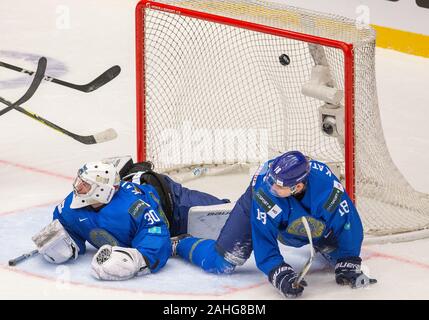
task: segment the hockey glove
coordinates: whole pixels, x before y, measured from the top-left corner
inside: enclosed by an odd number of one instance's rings
[[[298,276],[290,265],[286,263],[282,263],[282,264],[272,270],[269,275],[269,280],[275,288],[276,287],[286,298],[294,298],[299,296],[303,293],[304,287],[308,285],[305,280],[301,280],[300,284],[298,284],[295,288],[294,283]]]
[[[55,219],[36,234],[32,238],[38,249],[40,254],[50,263],[59,264],[63,263],[72,258],[77,259],[79,251],[79,247],[64,228],[59,220]]]
[[[92,268],[94,277],[100,280],[126,280],[139,275],[149,273],[150,271],[144,258],[138,250],[133,248],[127,248],[107,245],[103,245],[94,256],[92,260]]]
[[[361,270],[361,257],[346,257],[338,259],[335,268],[335,275],[337,284],[342,285],[349,285],[353,288],[358,288],[368,286],[366,285],[377,283],[377,279],[372,279],[365,275]]]

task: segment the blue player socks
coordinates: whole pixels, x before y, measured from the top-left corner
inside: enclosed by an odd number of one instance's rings
[[[236,266],[228,262],[216,251],[215,246],[216,241],[209,239],[203,239],[190,237],[184,239],[180,241],[177,247],[177,254],[186,260],[200,267],[207,272],[219,274],[220,273],[232,273]]]

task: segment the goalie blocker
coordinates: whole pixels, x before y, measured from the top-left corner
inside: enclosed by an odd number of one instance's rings
[[[60,264],[65,262],[71,258],[77,259],[79,251],[79,247],[64,228],[58,220],[54,220],[31,238],[36,245],[40,254],[50,263]]]

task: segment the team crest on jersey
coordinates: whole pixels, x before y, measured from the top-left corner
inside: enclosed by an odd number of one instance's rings
[[[259,205],[262,209],[264,211],[272,218],[275,219],[282,211],[282,209],[270,199],[270,197],[260,188],[259,188],[254,195],[254,198]]]
[[[108,244],[112,246],[118,246],[119,244],[117,240],[110,233],[103,229],[92,229],[89,234],[91,241],[92,244],[98,248],[106,244]]]
[[[344,187],[339,182],[334,180],[334,183],[333,188],[330,195],[329,195],[328,199],[323,206],[323,208],[327,210],[329,213],[333,213],[341,202],[341,199],[344,192]]]
[[[128,210],[129,214],[133,216],[136,219],[144,213],[145,209],[150,207],[151,206],[139,198],[138,200],[133,203]]]
[[[317,238],[321,237],[325,229],[326,225],[321,221],[314,218],[310,216],[306,216],[306,218],[310,227],[311,233],[313,238]],[[290,234],[297,236],[307,237],[307,234],[304,226],[300,217],[291,222],[288,227],[286,231]]]

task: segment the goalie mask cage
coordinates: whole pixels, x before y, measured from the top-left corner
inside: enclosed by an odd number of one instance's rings
[[[429,196],[413,189],[395,166],[390,156],[384,139],[377,100],[375,74],[375,32],[369,26],[361,26],[354,21],[340,16],[320,13],[279,4],[260,1],[207,0],[171,1],[141,1],[136,9],[137,143],[137,159],[153,161],[157,169],[166,172],[172,169],[240,163],[257,164],[290,150],[298,150],[311,157],[326,163],[345,183],[346,190],[355,202],[363,222],[365,233],[371,236],[400,235],[380,238],[390,241],[406,240],[426,236],[429,223]],[[334,120],[330,128],[328,120]]]

